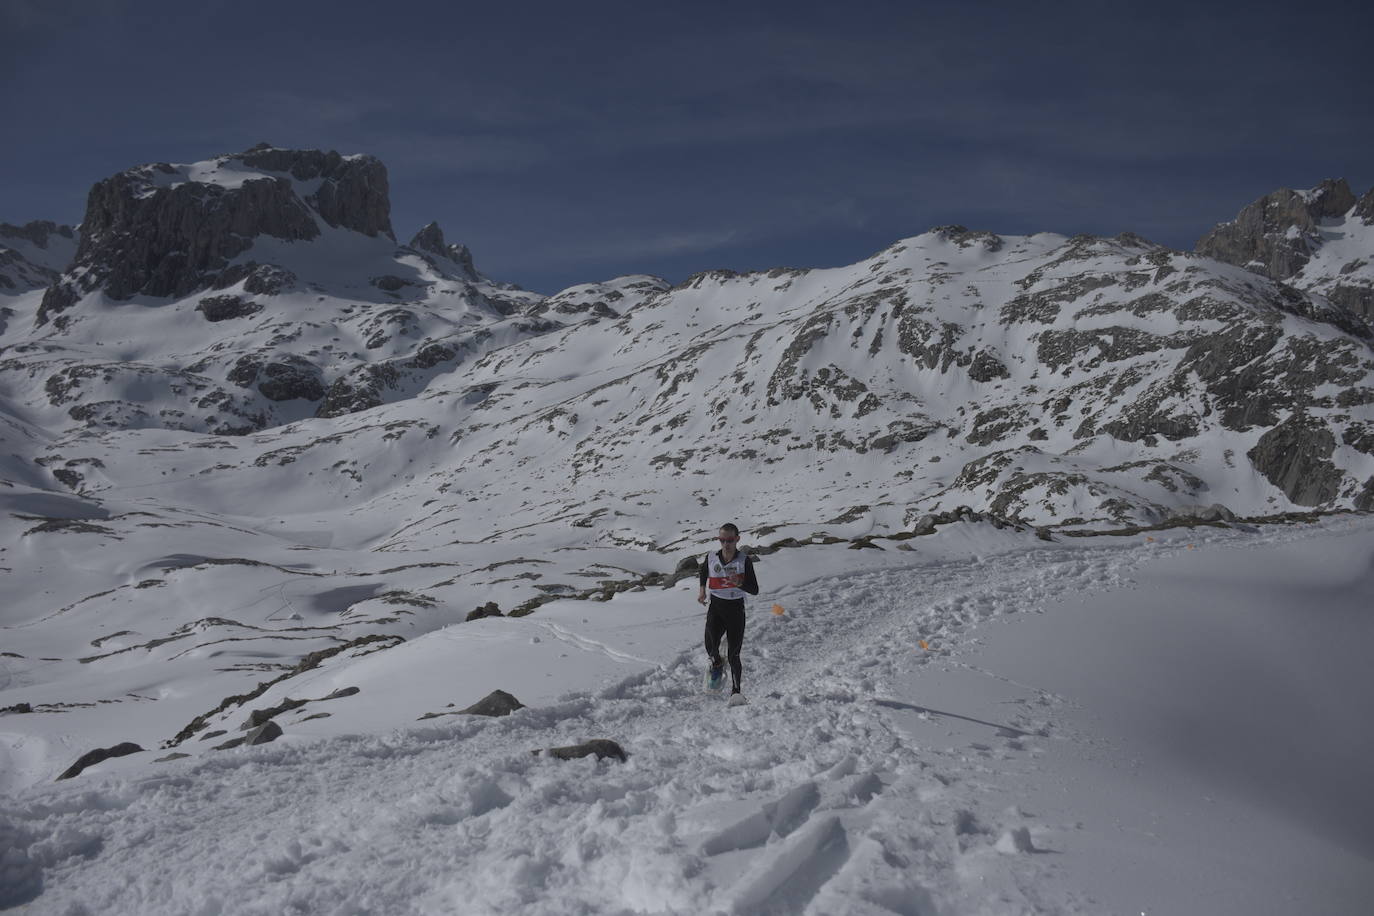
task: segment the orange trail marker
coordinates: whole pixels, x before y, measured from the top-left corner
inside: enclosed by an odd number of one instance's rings
[[[785,609],[779,604],[774,604],[771,609],[772,615],[782,615],[785,613]]]

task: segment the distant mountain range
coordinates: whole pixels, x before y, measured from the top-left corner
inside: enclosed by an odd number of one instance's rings
[[[477,493],[478,512],[517,478],[568,510],[537,516],[653,515],[595,501],[600,490],[650,494],[700,484],[699,473],[756,481],[740,510],[771,525],[870,517],[879,528],[902,528],[924,513],[965,504],[1038,523],[1151,521],[1204,504],[1249,514],[1297,507],[1374,506],[1374,351],[1374,190],[1358,198],[1343,180],[1266,195],[1211,231],[1187,254],[1135,237],[1006,236],[941,226],[844,269],[701,273],[676,286],[645,275],[577,286],[549,298],[489,279],[432,223],[402,246],[391,233],[386,169],[376,158],[262,146],[198,163],[142,165],[95,184],[80,229],[45,223],[0,227],[4,327],[0,372],[9,421],[40,429],[43,446],[13,455],[27,481],[85,491],[119,489],[128,477],[120,461],[153,429],[166,462],[227,480],[310,453],[328,475],[344,450],[361,500],[411,485],[367,473],[376,452],[392,450],[390,430],[420,426],[441,445],[425,452],[423,484]],[[492,517],[532,522],[497,499]]]

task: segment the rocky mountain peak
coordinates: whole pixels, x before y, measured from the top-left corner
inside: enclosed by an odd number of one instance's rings
[[[1197,253],[1256,271],[1276,280],[1287,280],[1301,271],[1322,241],[1317,227],[1320,221],[1341,218],[1357,204],[1356,198],[1345,179],[1326,179],[1309,191],[1282,189],[1270,193],[1243,208],[1234,220],[1219,224],[1198,242],[1195,248]]]
[[[1356,197],[1344,178],[1323,180],[1318,186],[1305,194],[1308,204],[1308,213],[1315,220],[1341,218],[1356,204]]]
[[[0,222],[0,241],[7,241],[11,240],[26,241],[40,249],[48,250],[50,240],[54,236],[69,240],[75,240],[75,230],[70,226],[57,224],[51,221],[35,220],[20,226]]]
[[[446,242],[442,229],[436,221],[432,221],[417,232],[410,242],[409,247],[425,254],[433,255],[453,261],[462,268],[468,279],[476,280],[481,277],[477,272],[469,249],[463,245],[451,245]]]
[[[0,223],[0,294],[17,294],[45,287],[54,282],[73,257],[76,246],[77,234],[73,227],[43,220],[37,220],[21,225]]]
[[[240,282],[259,265],[230,264],[264,236],[291,241],[309,241],[322,235],[319,220],[331,227],[392,239],[386,169],[378,159],[367,155],[343,156],[333,151],[279,149],[262,143],[244,152],[190,164],[157,163],[135,167],[96,183],[89,193],[80,244],[68,272],[46,291],[37,317],[40,326],[98,288],[117,301],[137,296],[176,297]]]

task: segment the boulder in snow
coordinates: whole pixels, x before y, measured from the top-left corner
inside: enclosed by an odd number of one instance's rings
[[[524,704],[511,694],[498,689],[493,691],[473,705],[459,711],[459,714],[481,715],[495,717],[506,716],[518,709],[524,708]]]
[[[57,777],[57,781],[73,778],[87,768],[110,758],[123,756],[143,751],[143,747],[131,742],[124,742],[111,747],[95,749],[84,754],[69,768]]]

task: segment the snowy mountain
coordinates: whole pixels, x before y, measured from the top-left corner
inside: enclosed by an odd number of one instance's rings
[[[33,326],[6,336],[2,375],[15,398],[49,429],[158,427],[235,436],[316,415],[331,416],[410,396],[436,376],[495,346],[559,326],[547,320],[523,318],[520,311],[544,299],[479,275],[465,249],[446,245],[438,225],[426,226],[407,247],[392,239],[385,168],[373,157],[263,147],[190,165],[157,164],[135,168],[96,184],[90,193],[79,248],[41,297],[19,297],[13,324]]]
[[[45,288],[57,280],[61,272],[72,260],[77,244],[76,232],[72,227],[45,221],[33,221],[22,226],[0,223],[0,295],[13,296],[33,290]],[[6,321],[14,314],[7,307],[1,314]]]
[[[774,599],[821,627],[827,593],[851,615],[878,601],[854,646],[872,649],[893,636],[957,638],[984,616],[1016,611],[1010,589],[1050,595],[1046,574],[1085,590],[1130,568],[1096,538],[1074,549],[1046,543],[1060,531],[1374,506],[1374,358],[1369,321],[1374,214],[1340,182],[1267,196],[1185,253],[1134,237],[1001,236],[950,225],[901,241],[857,264],[824,270],[706,271],[676,285],[638,274],[542,295],[487,278],[435,223],[398,245],[390,223],[386,169],[375,158],[263,146],[199,163],[141,165],[95,185],[79,232],[46,224],[0,228],[0,568],[6,582],[0,662],[0,790],[16,793],[57,776],[87,751],[127,743],[215,768],[254,709],[286,727],[286,743],[385,735],[426,715],[449,717],[498,686],[536,708],[511,729],[605,727],[593,694],[641,716],[692,669],[700,616],[685,582],[712,531],[727,518],[741,522]],[[861,769],[890,786],[914,762],[808,752],[806,765],[833,773],[808,789],[784,776],[789,730],[777,736],[765,819],[733,831],[698,811],[719,852],[763,849],[797,829],[785,812],[867,804]],[[770,896],[797,868],[884,870],[879,850],[827,858],[859,825],[848,813],[797,832],[803,850],[755,860],[731,907]],[[846,665],[824,649],[841,628],[778,632],[776,668],[810,693]],[[903,597],[932,589],[971,552],[1018,571],[1004,585],[976,561],[937,607],[908,608]],[[1026,848],[1017,817],[1005,828],[955,831],[954,846]],[[486,778],[454,818],[478,817],[511,791]],[[152,752],[99,763],[90,773],[143,773]],[[655,711],[645,740],[669,748],[675,720]],[[486,740],[480,727],[446,724],[434,740]],[[875,912],[930,912],[888,904],[883,887],[864,885]],[[870,696],[873,678],[846,670],[843,691]],[[867,726],[843,712],[831,724],[857,742]],[[493,738],[482,766],[513,751],[505,738]],[[672,805],[649,804],[626,816],[664,817]],[[980,899],[962,884],[930,898]],[[706,898],[686,887],[679,905],[698,909]],[[71,856],[37,847],[26,863]],[[1019,743],[1044,725],[1028,711]],[[956,791],[942,817],[974,803]]]

